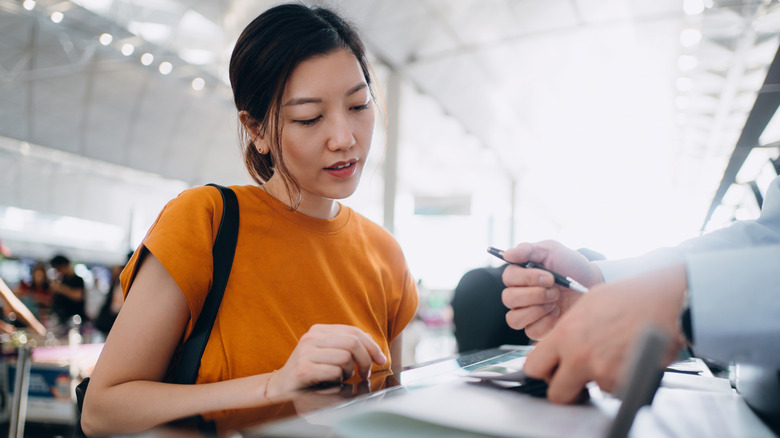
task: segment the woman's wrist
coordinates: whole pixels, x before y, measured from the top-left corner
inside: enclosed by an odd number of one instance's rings
[[[275,394],[274,390],[272,388],[269,392],[269,388],[275,375],[278,370],[275,370],[270,373],[265,381],[265,383],[263,389],[263,398],[266,400],[271,400],[273,395]]]

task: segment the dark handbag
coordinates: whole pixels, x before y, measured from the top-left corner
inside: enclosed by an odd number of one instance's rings
[[[207,184],[219,189],[223,199],[223,214],[212,251],[213,261],[213,275],[212,286],[207,296],[202,310],[196,322],[190,335],[182,346],[182,350],[172,383],[183,384],[195,384],[202,357],[220,305],[229,277],[234,256],[238,233],[239,223],[239,213],[237,197],[233,191],[229,188],[214,184]],[[88,376],[76,387],[77,409],[76,436],[84,436],[80,422],[83,403],[89,381]]]

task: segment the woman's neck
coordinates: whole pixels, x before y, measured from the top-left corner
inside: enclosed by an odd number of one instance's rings
[[[266,193],[298,212],[304,215],[320,219],[332,219],[340,212],[340,205],[335,200],[318,196],[302,191],[299,197],[291,198],[284,183],[280,177],[274,175],[269,181],[260,186]],[[296,192],[291,194],[296,197]]]

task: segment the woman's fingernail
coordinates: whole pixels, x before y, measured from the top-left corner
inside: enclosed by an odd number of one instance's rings
[[[559,296],[558,290],[554,289],[546,289],[545,295],[547,300],[552,301],[557,300]]]

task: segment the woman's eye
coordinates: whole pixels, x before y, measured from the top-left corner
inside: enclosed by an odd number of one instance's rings
[[[294,120],[294,122],[303,126],[310,126],[314,124],[321,119],[321,116],[319,116],[311,119],[299,120]]]
[[[351,109],[354,111],[361,111],[366,109],[369,108],[370,104],[370,101],[366,103],[361,105],[353,106]]]

